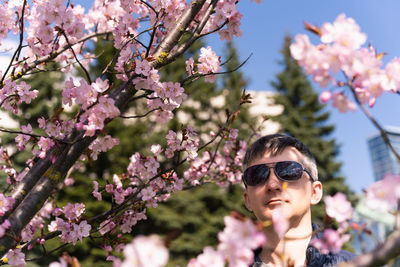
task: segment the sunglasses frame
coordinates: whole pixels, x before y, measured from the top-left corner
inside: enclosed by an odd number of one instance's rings
[[[301,166],[303,172],[304,170],[309,176],[311,182],[313,182],[315,181],[309,170],[305,168],[304,167],[302,164],[296,161],[279,161],[277,162],[265,163],[261,164],[257,164],[249,167],[243,172],[242,179],[245,185],[248,186],[247,182],[246,184],[245,174],[248,169],[253,167],[263,165],[268,167],[268,177],[262,182],[256,185],[252,185],[255,186],[261,185],[263,184],[268,180],[271,173],[270,170],[272,167],[276,176],[279,179],[286,182],[292,182],[297,181],[301,179],[302,175],[297,179],[293,180],[287,180],[280,177],[277,173],[275,167],[278,163],[288,162],[291,163],[295,163]]]

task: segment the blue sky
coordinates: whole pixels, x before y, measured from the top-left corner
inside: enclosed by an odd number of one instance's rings
[[[280,58],[280,52],[285,34],[293,36],[298,33],[307,33],[302,26],[304,21],[319,25],[325,22],[333,22],[339,14],[344,13],[349,17],[354,18],[361,28],[368,36],[368,42],[373,44],[380,52],[386,52],[385,63],[394,57],[400,57],[400,1],[386,1],[367,0],[359,1],[350,0],[322,1],[313,0],[301,1],[290,1],[286,0],[274,1],[265,0],[260,4],[243,0],[239,4],[239,9],[243,14],[242,26],[243,36],[235,39],[238,48],[242,59],[253,53],[252,59],[241,69],[250,80],[248,89],[255,90],[272,90],[270,82],[281,69],[277,63]],[[336,129],[333,136],[341,146],[339,160],[343,162],[342,173],[346,176],[348,185],[356,192],[360,192],[374,181],[372,169],[366,139],[377,131],[359,109],[354,113],[343,114],[328,106],[331,116],[330,123],[335,125]],[[379,99],[374,108],[370,110],[382,125],[389,125],[400,126],[400,96],[388,93]],[[216,43],[216,39],[212,39],[212,43]],[[315,87],[320,92],[319,88]]]

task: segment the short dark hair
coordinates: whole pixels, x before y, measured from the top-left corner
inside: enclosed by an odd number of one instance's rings
[[[307,146],[297,139],[291,136],[283,134],[274,134],[270,135],[267,135],[260,138],[251,145],[247,150],[244,158],[243,165],[245,170],[249,164],[258,158],[262,157],[267,151],[273,156],[279,155],[285,148],[292,147],[299,151],[304,157],[302,164],[310,171],[315,180],[318,180],[318,174],[317,169],[316,162],[314,157],[310,151]]]

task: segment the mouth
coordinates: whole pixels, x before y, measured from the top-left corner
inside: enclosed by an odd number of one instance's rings
[[[285,202],[281,199],[271,199],[267,201],[266,204],[267,205],[279,205],[284,203]]]

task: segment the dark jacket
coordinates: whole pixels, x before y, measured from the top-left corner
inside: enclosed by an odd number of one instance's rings
[[[306,251],[306,253],[307,267],[332,267],[337,265],[338,263],[352,260],[355,256],[356,255],[352,253],[347,251],[343,251],[343,250],[337,253],[322,254],[318,249],[313,247],[314,246],[309,246]],[[255,252],[255,263],[260,262],[259,254],[261,251],[261,249],[259,249],[253,252]],[[252,264],[251,266],[262,266],[261,264],[259,265],[255,264],[257,265]]]
[[[350,252],[341,250],[337,253],[333,253],[331,252],[327,254],[323,254],[316,248],[310,245],[309,245],[306,251],[306,255],[307,267],[331,267],[336,266],[339,262],[351,261],[356,255]],[[321,228],[318,225],[313,223],[312,228],[314,233],[313,237],[321,238],[322,232],[317,230]],[[259,257],[259,253],[261,252],[261,248],[253,252],[255,256],[255,261],[261,261]],[[258,265],[261,266],[263,265]]]
[[[341,250],[337,253],[333,253],[323,254],[317,249],[311,246],[310,245],[307,249],[306,253],[307,265],[309,267],[327,267],[336,266],[338,263],[352,260],[355,256],[356,255],[350,252]]]

